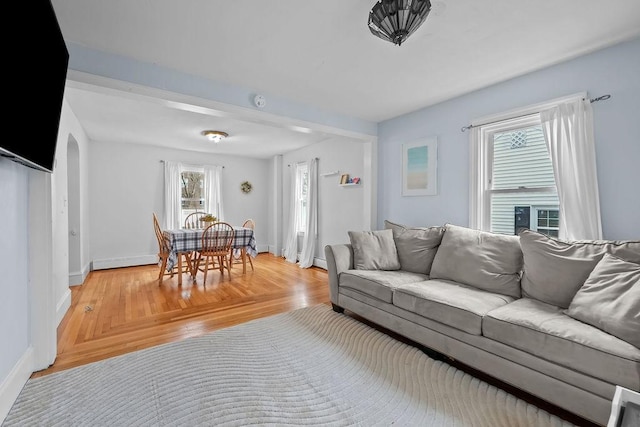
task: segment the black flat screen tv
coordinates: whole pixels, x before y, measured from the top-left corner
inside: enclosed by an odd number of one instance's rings
[[[50,0],[37,0],[32,2],[23,2],[24,22],[15,22],[31,29],[34,42],[27,44],[19,44],[20,50],[16,55],[20,63],[15,82],[21,93],[21,100],[17,104],[18,114],[32,117],[31,126],[24,133],[0,139],[0,155],[33,168],[48,172],[53,172],[58,134],[69,58],[69,54],[52,5]]]

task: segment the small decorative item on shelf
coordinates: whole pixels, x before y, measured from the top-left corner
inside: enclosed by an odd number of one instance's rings
[[[359,177],[355,177],[352,179],[352,183],[354,184],[358,184],[360,183],[360,179]]]
[[[252,190],[252,185],[249,181],[245,181],[241,183],[240,187],[242,192],[246,194],[250,193]]]
[[[349,181],[349,174],[342,174],[341,177],[340,184],[347,184]]]
[[[210,214],[209,214],[202,216],[200,219],[200,221],[204,223],[205,226],[208,226],[217,221],[218,219],[214,216]]]

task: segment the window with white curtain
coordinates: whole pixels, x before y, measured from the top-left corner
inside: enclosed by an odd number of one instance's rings
[[[186,216],[194,212],[205,212],[210,213],[219,219],[224,220],[221,188],[222,166],[202,165],[191,165],[170,161],[165,161],[165,204],[164,213],[166,229],[176,229],[183,226]]]
[[[470,150],[470,226],[477,229],[508,234],[516,234],[524,227],[552,236],[573,239],[601,239],[601,232],[594,144],[589,101],[584,93],[477,120],[471,127]]]
[[[304,233],[306,227],[308,212],[307,200],[309,177],[308,175],[309,171],[308,163],[304,162],[296,165],[296,185],[295,196],[298,215],[296,215],[296,231],[299,233]]]

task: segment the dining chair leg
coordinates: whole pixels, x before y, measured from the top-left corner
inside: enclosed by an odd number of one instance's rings
[[[162,283],[162,279],[164,275],[164,270],[166,269],[167,259],[166,257],[163,257],[159,273],[158,280],[158,284],[160,287]]]
[[[245,250],[245,255],[247,258],[251,267],[252,271],[254,271],[254,267],[253,266],[251,256],[246,253],[246,252]]]
[[[205,257],[204,275],[203,285],[206,285],[207,274],[209,265],[210,257],[208,256]]]

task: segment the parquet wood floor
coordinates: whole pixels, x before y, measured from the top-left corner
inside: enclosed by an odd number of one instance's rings
[[[203,285],[203,273],[198,273],[195,284],[184,274],[182,286],[178,286],[177,275],[172,278],[166,275],[162,285],[158,286],[158,267],[154,265],[95,271],[91,272],[83,285],[72,287],[71,306],[58,328],[58,353],[54,364],[48,369],[34,373],[32,378],[152,346],[196,336],[251,320],[322,303],[329,303],[327,271],[319,268],[302,269],[266,252],[253,260],[255,272],[249,266],[245,276],[240,266],[233,266],[231,277],[216,270],[208,271],[207,284]]]

